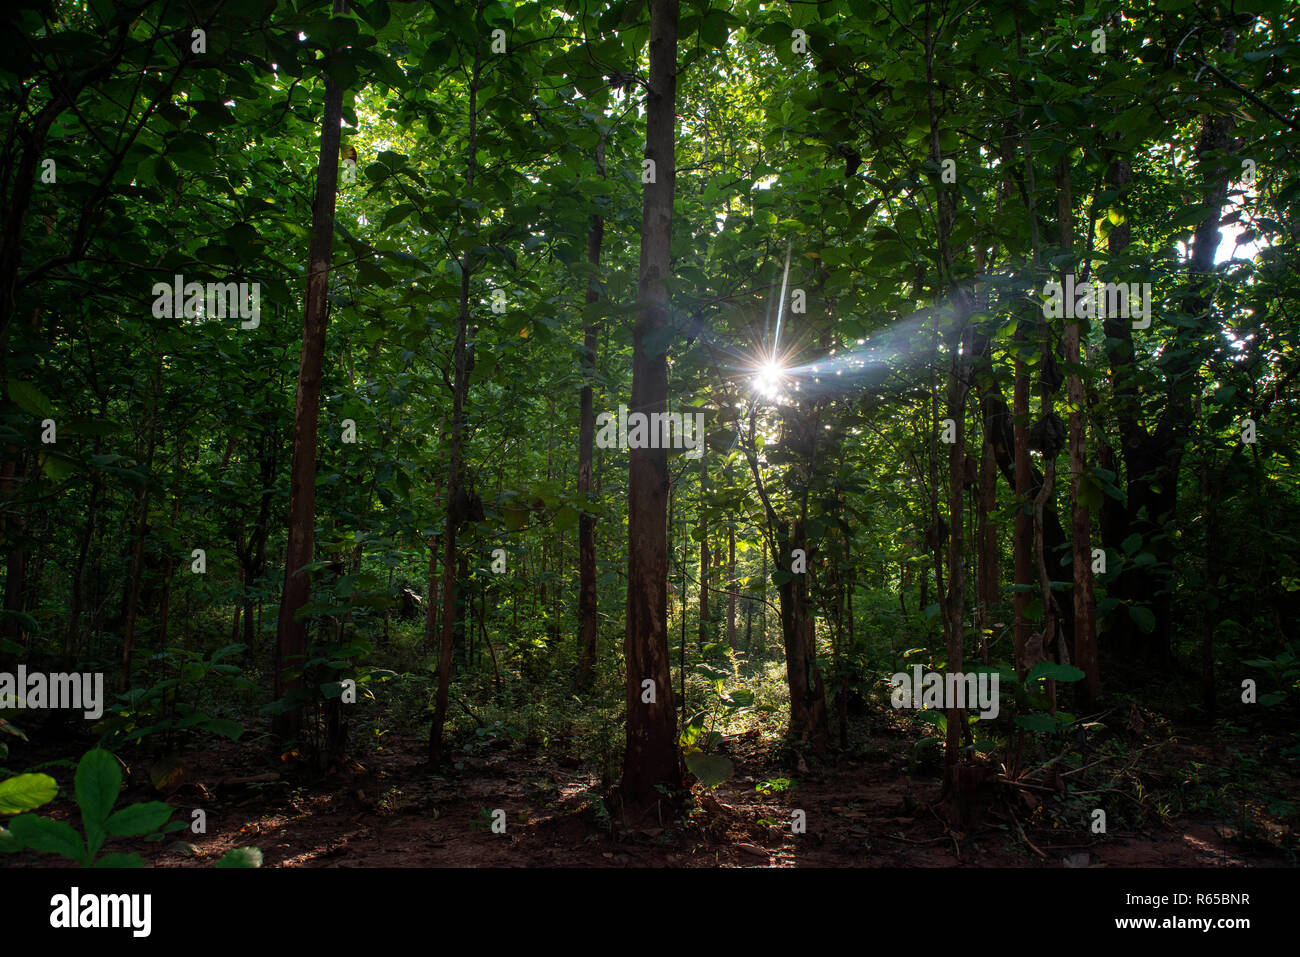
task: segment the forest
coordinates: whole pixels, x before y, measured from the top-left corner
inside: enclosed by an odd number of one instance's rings
[[[692,868],[1280,868],[1300,861],[1300,6],[1281,0],[15,0],[4,9],[0,75],[0,868]]]

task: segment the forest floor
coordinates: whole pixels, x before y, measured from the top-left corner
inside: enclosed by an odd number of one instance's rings
[[[1086,825],[1063,829],[1050,793],[1043,804],[1030,792],[987,781],[977,790],[970,826],[965,833],[948,828],[938,808],[940,782],[937,773],[909,773],[910,740],[894,732],[862,741],[850,757],[810,767],[799,757],[794,771],[775,740],[755,730],[729,742],[736,775],[711,793],[696,792],[695,808],[633,830],[612,824],[599,799],[599,781],[560,745],[546,751],[501,745],[464,758],[457,772],[432,776],[422,762],[424,740],[416,735],[385,737],[385,748],[349,762],[348,772],[315,781],[257,748],[231,743],[190,753],[165,795],[186,821],[195,807],[205,809],[208,832],[165,845],[115,840],[115,850],[138,850],[155,866],[206,866],[233,846],[261,847],[266,867],[950,867],[1157,867],[1290,866],[1296,836],[1281,824],[1241,825],[1267,802],[1243,809],[1235,824],[1206,812],[1154,815],[1154,824],[1128,831],[1113,820],[1106,835],[1092,835]],[[1160,751],[1161,766],[1180,778],[1183,766],[1225,767],[1259,741],[1242,733],[1239,740],[1207,734],[1179,736]],[[142,761],[120,803],[158,798]],[[1271,789],[1284,796],[1300,793],[1294,778],[1272,776]],[[76,807],[62,798],[45,812],[76,822]],[[61,862],[23,854],[9,866],[45,866]],[[806,812],[806,834],[791,834],[791,811]],[[491,812],[506,811],[506,833],[492,833]],[[757,785],[794,779],[786,789],[759,791]]]

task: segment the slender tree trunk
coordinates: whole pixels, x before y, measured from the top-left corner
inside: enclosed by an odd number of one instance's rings
[[[964,633],[965,566],[963,560],[965,449],[965,413],[967,389],[965,367],[957,348],[952,348],[948,408],[955,427],[955,440],[949,448],[948,545],[948,587],[945,612],[948,623],[947,646],[947,673],[960,673],[963,669]],[[963,807],[962,782],[958,779],[962,729],[966,712],[948,701],[945,751],[946,787],[951,794],[958,795],[957,807]],[[953,336],[954,345],[963,338],[962,322]],[[969,341],[965,352],[969,355]]]
[[[80,629],[85,601],[86,581],[86,570],[91,542],[98,522],[99,503],[103,490],[102,472],[96,471],[92,477],[85,527],[80,537],[72,574],[72,584],[68,623],[63,645],[63,658],[65,666],[69,666],[80,652]],[[96,442],[95,454],[99,453],[100,444]]]
[[[305,310],[293,429],[288,534],[285,565],[285,581],[279,610],[274,661],[275,695],[278,699],[302,686],[300,670],[307,643],[306,625],[296,615],[310,597],[310,579],[301,569],[312,562],[314,550],[316,459],[319,409],[328,312],[327,296],[337,192],[340,139],[342,91],[326,72],[324,102],[305,300]],[[280,738],[295,736],[301,724],[301,709],[295,708],[281,713],[275,720],[275,731]],[[335,0],[336,14],[344,5]]]
[[[1218,601],[1220,570],[1219,552],[1220,548],[1219,535],[1218,484],[1214,480],[1214,457],[1212,452],[1207,452],[1203,475],[1203,490],[1205,525],[1205,552],[1204,605],[1202,626],[1201,663],[1202,704],[1207,720],[1214,721],[1217,711],[1217,697],[1215,691],[1215,645],[1214,638],[1218,620]]]
[[[584,344],[582,358],[585,378],[580,395],[580,414],[578,492],[584,506],[579,518],[579,550],[578,655],[577,686],[583,690],[589,690],[593,682],[597,647],[598,619],[597,563],[595,541],[595,515],[586,510],[592,487],[595,420],[592,383],[596,369],[599,324],[589,315],[584,325]],[[588,234],[588,264],[599,267],[604,228],[603,217],[593,213]],[[600,176],[605,176],[605,136],[602,132],[597,146],[596,165]],[[589,283],[586,295],[587,308],[591,309],[601,298],[594,276]]]
[[[438,612],[437,589],[437,561],[438,543],[436,535],[431,535],[428,544],[428,562],[426,579],[427,583],[426,590],[427,595],[424,634],[425,647],[430,650],[434,649],[437,632]]]
[[[1029,601],[1028,588],[1032,585],[1033,573],[1032,554],[1033,528],[1030,510],[1031,504],[1030,456],[1028,448],[1029,382],[1024,363],[1018,349],[1014,364],[1014,389],[1013,410],[1014,432],[1014,473],[1017,508],[1014,525],[1013,561],[1016,590],[1013,596],[1015,668],[1022,679],[1028,671],[1027,655],[1031,632],[1031,624],[1027,616]],[[1023,346],[1025,339],[1019,326],[1016,334],[1018,343]]]
[[[735,536],[734,525],[728,524],[728,559],[727,563],[728,599],[727,635],[729,648],[734,652],[737,647],[737,629],[736,612],[737,606],[735,552]]]
[[[453,352],[454,376],[446,526],[444,530],[443,603],[442,635],[434,716],[430,729],[428,755],[430,766],[437,767],[442,761],[443,733],[447,711],[457,613],[458,525],[467,510],[468,494],[464,486],[463,464],[464,410],[468,389],[468,374],[466,348],[470,314],[470,282],[473,268],[467,253],[461,263],[460,303]],[[466,176],[466,190],[473,189],[477,168],[478,103],[477,99],[482,61],[482,36],[475,42],[475,53],[469,90],[468,158]],[[480,20],[481,8],[477,8],[475,20]]]
[[[1088,507],[1080,499],[1080,487],[1086,467],[1086,399],[1081,375],[1076,370],[1067,373],[1067,392],[1070,404],[1068,423],[1072,543],[1074,664],[1086,673],[1080,688],[1083,699],[1089,703],[1098,696],[1100,687],[1092,571],[1090,516]],[[1071,249],[1073,236],[1073,209],[1069,157],[1061,157],[1058,169],[1058,218],[1062,250]],[[1076,319],[1066,319],[1064,331],[1064,358],[1066,363],[1078,366],[1081,361],[1081,323]]]
[[[709,616],[709,590],[710,568],[708,543],[709,539],[709,528],[705,500],[707,488],[707,458],[702,455],[700,459],[700,511],[699,526],[701,531],[699,558],[699,593],[698,644],[701,651],[707,639],[707,623]]]
[[[667,640],[666,597],[668,567],[666,509],[669,488],[666,449],[633,448],[629,450],[629,555],[626,635],[625,639],[627,739],[621,787],[623,800],[631,806],[646,806],[656,798],[658,785],[677,786],[681,779]],[[631,410],[650,414],[667,412],[667,370],[665,353],[649,354],[669,318],[666,280],[669,274],[675,170],[675,123],[678,0],[650,0],[649,81],[646,110],[646,158],[654,162],[654,181],[645,185],[638,296],[639,309],[634,331],[634,353]]]
[[[124,693],[130,686],[131,659],[138,616],[138,608],[143,572],[145,540],[149,532],[148,517],[150,498],[150,483],[146,482],[141,490],[138,505],[134,543],[127,593],[123,634],[122,665],[119,681],[119,693]],[[152,477],[154,457],[158,441],[157,416],[158,397],[161,391],[162,357],[160,352],[156,364],[145,460],[145,475]]]
[[[986,435],[983,440],[979,478],[980,482],[977,513],[976,536],[978,540],[977,587],[979,613],[981,661],[985,664],[989,663],[988,645],[992,637],[992,611],[999,599],[999,548],[996,530],[990,517],[996,510],[996,491],[997,471],[995,455]]]

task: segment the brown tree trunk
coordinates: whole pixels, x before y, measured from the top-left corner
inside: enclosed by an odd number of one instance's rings
[[[594,677],[598,630],[597,566],[595,544],[595,516],[585,508],[592,489],[595,420],[592,381],[595,376],[599,325],[590,315],[584,324],[583,369],[586,377],[580,395],[580,412],[578,492],[584,506],[579,518],[579,552],[578,655],[577,686],[584,691],[590,688]],[[593,213],[588,234],[588,264],[599,267],[603,238],[603,217]],[[602,132],[597,146],[596,165],[600,176],[605,176],[605,137]],[[600,295],[594,276],[587,289],[586,302],[589,310],[599,301]]]
[[[285,581],[279,610],[274,661],[275,695],[278,699],[302,686],[300,669],[307,644],[306,625],[295,617],[310,597],[310,579],[301,569],[312,562],[314,549],[316,461],[319,407],[328,314],[327,296],[337,192],[342,98],[342,91],[326,72],[324,103],[305,300],[305,310],[293,429],[288,534],[285,564]],[[275,733],[283,739],[296,735],[301,722],[301,710],[297,708],[280,713],[275,720]],[[343,6],[336,0],[335,12]]]
[[[667,635],[666,600],[668,565],[666,515],[669,487],[666,450],[661,448],[629,448],[629,558],[625,649],[626,671],[626,747],[621,788],[623,800],[630,806],[647,806],[656,799],[658,785],[677,786],[681,779]],[[645,186],[638,297],[639,307],[634,333],[634,355],[631,411],[647,413],[667,412],[667,355],[646,352],[669,320],[666,280],[669,272],[675,171],[675,116],[678,0],[651,0],[645,158],[654,161],[655,178]],[[655,701],[648,701],[642,687],[649,680]]]
[[[1070,404],[1068,423],[1072,549],[1074,664],[1086,673],[1079,690],[1085,702],[1091,702],[1100,692],[1100,682],[1092,572],[1090,516],[1088,506],[1080,501],[1080,486],[1086,467],[1086,438],[1085,427],[1086,399],[1081,375],[1076,370],[1067,373],[1067,392]],[[1071,249],[1073,242],[1073,211],[1069,158],[1063,156],[1058,165],[1058,220],[1062,250]],[[1066,318],[1064,330],[1064,361],[1077,367],[1081,361],[1081,325],[1077,318]]]
[[[989,664],[988,644],[992,638],[992,610],[999,597],[999,549],[996,531],[990,517],[996,510],[996,494],[997,466],[992,446],[986,435],[983,441],[979,476],[980,484],[978,500],[976,536],[978,540],[977,589],[979,609],[981,659],[984,664]]]
[[[728,524],[728,559],[727,563],[728,599],[727,636],[729,648],[734,652],[737,646],[737,626],[736,613],[737,605],[735,553],[735,537],[734,526]]]
[[[707,481],[707,458],[701,455],[700,462],[700,517],[699,586],[698,645],[702,651],[707,638],[707,624],[709,616],[709,582],[710,578],[709,529],[705,500]]]
[[[130,686],[131,659],[138,616],[138,609],[143,571],[145,540],[149,532],[148,517],[150,498],[150,483],[146,482],[140,491],[133,552],[128,582],[126,607],[124,611],[122,666],[119,681],[119,693],[124,693]],[[157,402],[161,391],[162,357],[160,353],[156,364],[145,460],[145,474],[151,477],[157,442]]]
[[[470,313],[470,281],[473,268],[467,253],[461,262],[460,302],[453,351],[454,374],[446,522],[444,530],[443,601],[442,631],[434,718],[431,724],[428,746],[428,758],[431,766],[436,767],[441,763],[457,615],[458,526],[466,510],[469,492],[465,489],[463,470],[464,408],[468,390],[467,341]],[[477,132],[478,110],[477,96],[482,62],[481,39],[476,42],[469,94],[468,160],[466,178],[466,190],[473,188],[477,169]]]
[[[948,587],[945,612],[947,623],[947,671],[951,674],[963,670],[964,634],[965,569],[963,559],[965,451],[965,416],[967,389],[965,366],[958,349],[953,347],[947,410],[955,425],[955,439],[949,448],[948,547]],[[957,797],[958,817],[964,815],[964,797],[959,776],[959,760],[965,711],[948,702],[946,725],[945,764],[945,790]],[[960,325],[953,338],[954,345],[966,336]],[[967,356],[970,345],[968,341],[964,343]]]
[[[787,573],[789,579],[779,587],[782,632],[785,646],[790,713],[789,736],[795,746],[810,745],[818,755],[825,751],[829,740],[824,681],[816,660],[815,623],[809,597],[809,579],[812,570],[799,574],[791,574],[791,553],[797,549],[808,551],[803,522],[795,521],[792,537],[788,524],[782,522],[778,532],[777,569]]]
[[[1014,525],[1013,565],[1016,589],[1013,596],[1015,667],[1022,680],[1031,666],[1026,661],[1032,626],[1027,616],[1029,591],[1033,578],[1033,525],[1030,513],[1031,495],[1030,457],[1028,447],[1029,381],[1019,349],[1014,362],[1014,389],[1013,410],[1014,432],[1014,472],[1017,507]],[[1018,343],[1023,345],[1025,338],[1018,327],[1016,335]]]
[[[437,634],[438,611],[437,590],[437,561],[438,543],[436,534],[429,537],[428,548],[428,563],[426,581],[426,617],[424,629],[424,635],[425,647],[430,650],[434,647]]]
[[[1205,553],[1204,604],[1202,628],[1201,663],[1202,703],[1207,720],[1214,721],[1217,710],[1217,697],[1215,691],[1215,648],[1214,638],[1218,620],[1219,566],[1219,541],[1218,484],[1214,480],[1213,454],[1207,451],[1207,459],[1203,472],[1203,488],[1205,524]]]

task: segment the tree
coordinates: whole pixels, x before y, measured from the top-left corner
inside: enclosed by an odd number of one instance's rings
[[[621,791],[622,800],[633,808],[651,803],[659,786],[675,786],[681,781],[667,637],[667,505],[669,489],[666,448],[630,448],[628,475],[628,574],[625,652],[627,729]],[[634,329],[631,410],[650,414],[667,412],[666,344],[661,333],[669,322],[667,280],[670,271],[674,195],[678,0],[651,0],[645,158],[651,164],[644,194],[637,316]]]
[[[320,399],[328,313],[327,300],[336,208],[343,93],[326,64],[325,92],[309,254],[302,343],[294,413],[285,582],[281,598],[277,630],[275,664],[275,691],[278,698],[302,686],[301,669],[307,645],[306,626],[298,614],[310,596],[310,578],[304,569],[313,561],[316,514],[316,464]],[[282,712],[276,720],[278,734],[286,738],[296,733],[302,715],[296,707]],[[334,13],[339,15],[347,10],[342,0],[335,0]]]

